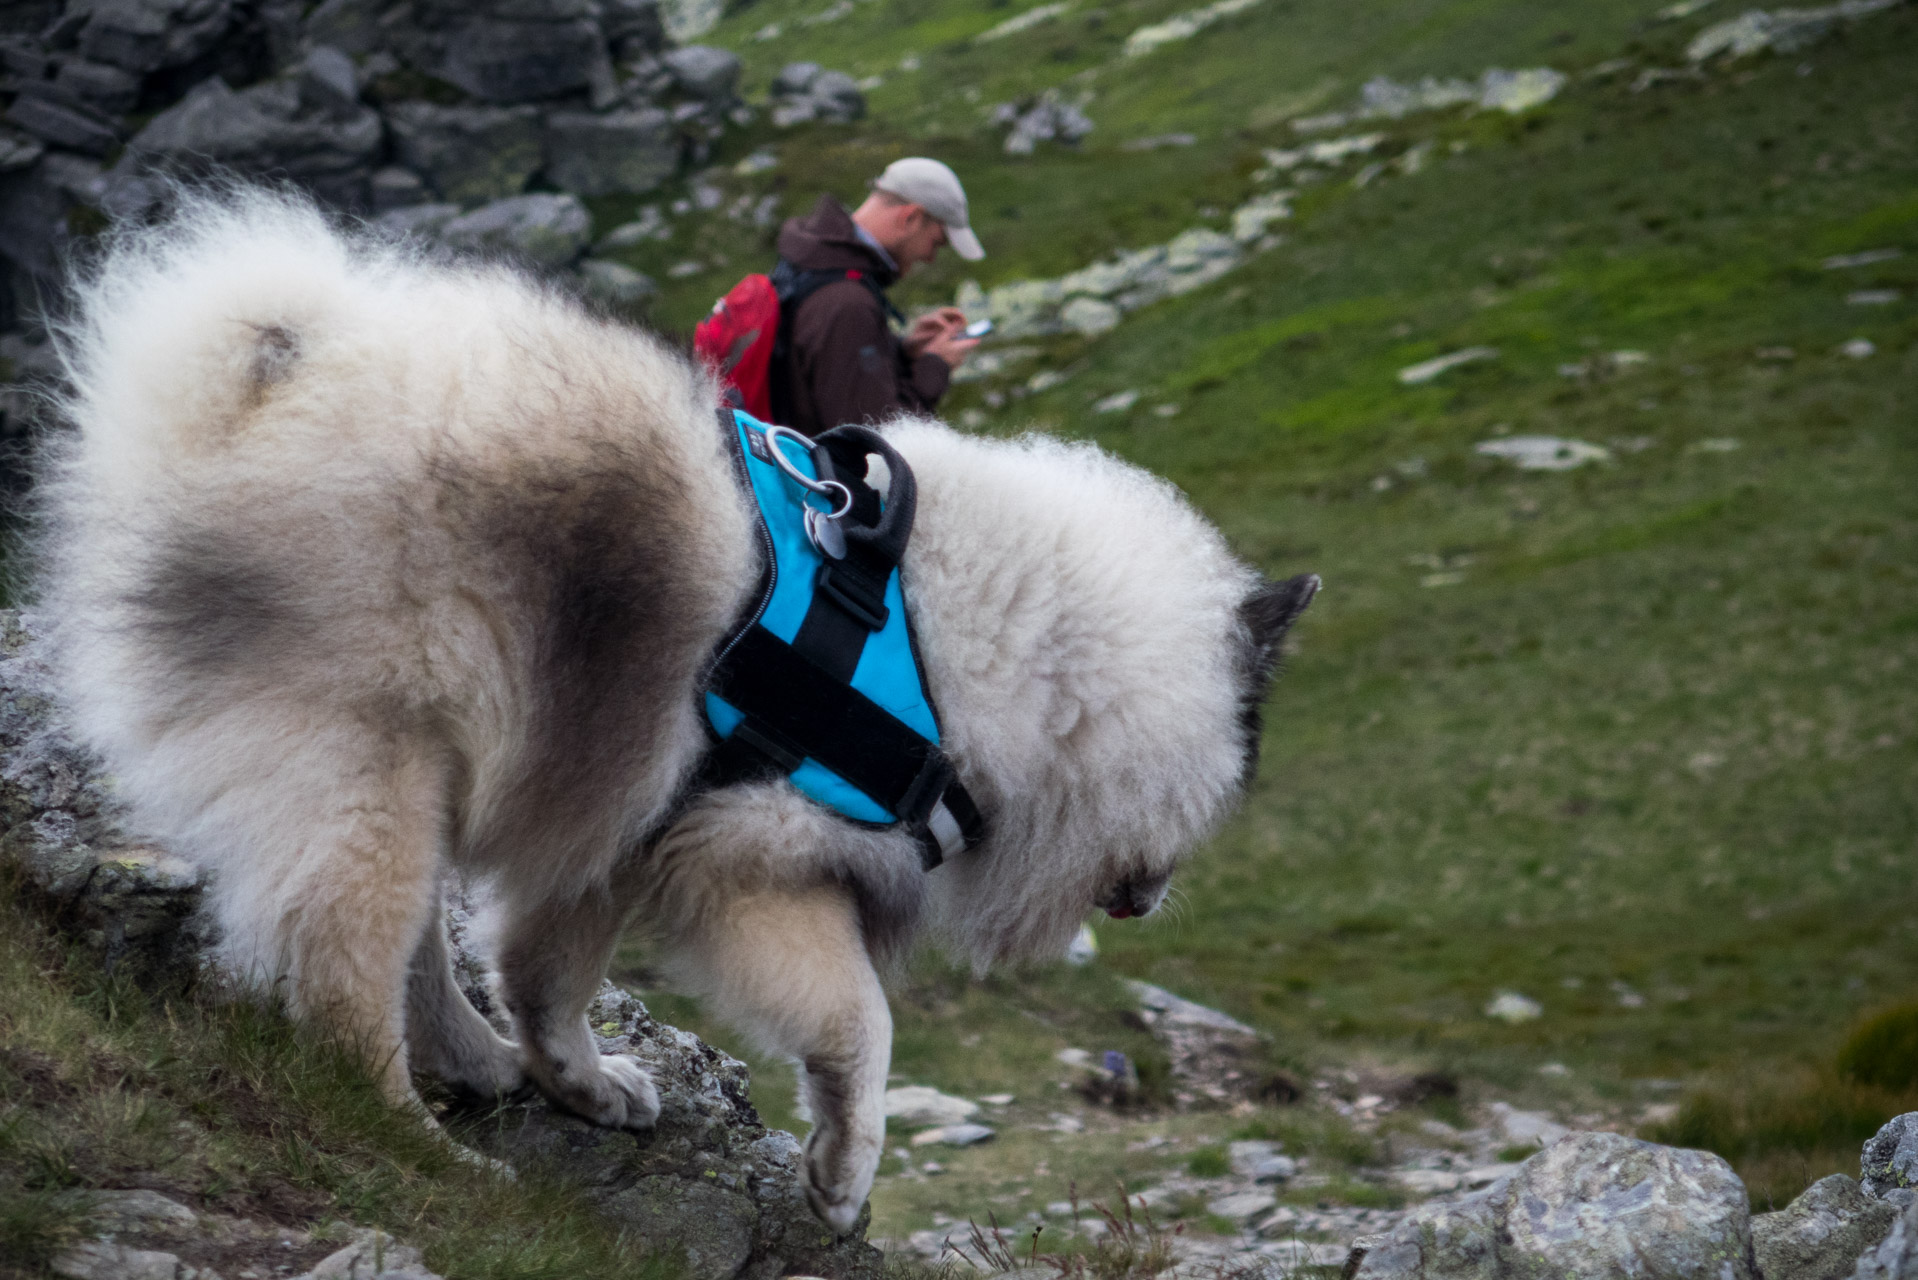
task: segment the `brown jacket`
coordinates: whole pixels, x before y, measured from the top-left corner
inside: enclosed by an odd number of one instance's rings
[[[948,388],[951,368],[936,355],[909,356],[888,325],[885,308],[863,282],[843,279],[816,289],[790,316],[789,354],[786,368],[774,371],[775,379],[785,378],[785,424],[810,435],[844,423],[877,422],[904,412],[930,412]],[[811,215],[786,222],[776,242],[780,256],[800,269],[858,270],[884,289],[894,282],[898,273],[859,236],[848,210],[831,196],[822,196]]]

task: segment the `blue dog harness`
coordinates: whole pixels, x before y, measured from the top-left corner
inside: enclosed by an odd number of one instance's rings
[[[905,827],[918,841],[926,870],[984,838],[984,822],[940,746],[940,721],[925,683],[898,570],[915,515],[916,485],[907,463],[877,432],[862,426],[840,426],[812,440],[789,428],[769,426],[740,411],[723,408],[719,414],[739,478],[754,500],[766,560],[760,590],[740,625],[721,643],[704,692],[705,713],[716,742],[698,772],[701,789],[782,776],[809,798],[862,825]],[[864,479],[869,455],[883,457],[890,477],[884,499]]]

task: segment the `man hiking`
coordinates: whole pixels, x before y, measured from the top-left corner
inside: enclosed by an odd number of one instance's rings
[[[772,279],[784,298],[798,282],[797,301],[782,308],[781,337],[770,372],[775,419],[810,436],[844,423],[876,422],[903,412],[931,412],[945,392],[952,374],[979,341],[965,336],[965,315],[947,306],[916,321],[902,340],[888,325],[888,315],[898,315],[882,292],[920,262],[930,262],[946,244],[966,260],[980,260],[985,252],[968,225],[967,198],[953,170],[935,159],[909,158],[893,162],[872,184],[871,194],[852,212],[831,196],[823,196],[810,215],[785,222],[776,243],[782,262]]]

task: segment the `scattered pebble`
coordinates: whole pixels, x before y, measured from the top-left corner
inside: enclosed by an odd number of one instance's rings
[[[1848,254],[1834,255],[1823,260],[1822,265],[1825,270],[1839,270],[1871,265],[1896,259],[1902,255],[1902,250],[1895,248],[1882,248]]]
[[[996,1131],[988,1126],[974,1123],[963,1123],[928,1129],[914,1135],[910,1140],[913,1147],[936,1145],[962,1147],[975,1145],[996,1138]]]
[[[1754,354],[1756,359],[1767,362],[1789,362],[1796,358],[1795,349],[1786,346],[1759,347]]]
[[[1065,956],[1068,963],[1077,966],[1084,966],[1094,961],[1098,954],[1098,945],[1096,937],[1090,925],[1082,923],[1077,934],[1068,946]]]
[[[1473,346],[1403,368],[1397,374],[1398,380],[1405,385],[1421,385],[1456,367],[1467,364],[1497,357],[1498,351],[1494,348],[1483,346]]]
[[[1876,353],[1876,348],[1874,343],[1868,339],[1860,337],[1843,342],[1836,350],[1841,354],[1854,359],[1867,359]]]
[[[1537,1069],[1539,1074],[1551,1077],[1568,1077],[1571,1073],[1569,1067],[1562,1063],[1556,1062],[1549,1062],[1542,1065]]]
[[[777,168],[778,161],[776,152],[771,147],[761,147],[748,155],[734,165],[733,170],[735,174],[745,176]]]
[[[1181,405],[1174,403],[1157,405],[1152,411],[1157,416],[1163,418],[1170,418],[1178,415],[1182,409]]]
[[[1896,303],[1901,297],[1900,291],[1895,289],[1866,289],[1852,291],[1846,295],[1846,304],[1856,306],[1878,306]]]
[[[1096,402],[1093,406],[1094,412],[1102,414],[1124,412],[1132,408],[1140,398],[1141,394],[1138,390],[1128,389],[1108,396]]]
[[[1693,443],[1686,449],[1687,453],[1730,453],[1742,447],[1742,442],[1735,438],[1708,438]]]
[[[1536,1001],[1516,992],[1507,991],[1499,993],[1485,1008],[1485,1016],[1512,1024],[1516,1024],[1539,1019],[1542,1015],[1542,1006]]]
[[[667,273],[669,277],[676,279],[687,278],[701,273],[706,269],[703,263],[693,260],[686,260],[675,264],[668,269]]]
[[[967,1121],[978,1112],[978,1104],[967,1099],[946,1094],[930,1086],[912,1085],[885,1090],[883,1106],[886,1117],[904,1127],[959,1125]]]
[[[1457,585],[1465,581],[1465,574],[1457,571],[1441,571],[1424,575],[1419,580],[1420,586],[1424,588],[1434,588]]]
[[[1475,447],[1475,452],[1485,456],[1499,457],[1514,462],[1520,470],[1564,471],[1576,468],[1590,462],[1609,462],[1612,457],[1611,451],[1602,446],[1552,436],[1522,435],[1480,442]]]

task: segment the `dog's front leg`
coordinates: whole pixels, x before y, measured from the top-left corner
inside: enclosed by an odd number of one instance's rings
[[[645,1129],[654,1125],[659,1113],[658,1096],[649,1074],[631,1057],[600,1054],[584,1013],[601,985],[627,912],[617,890],[512,912],[500,956],[501,984],[523,1053],[526,1072],[551,1101],[595,1123],[614,1128]]]
[[[815,1213],[841,1235],[853,1229],[873,1182],[884,1143],[883,1096],[889,1063],[892,1025],[884,994],[863,942],[853,901],[842,889],[823,888],[799,892],[755,895],[727,904],[694,933],[678,938],[672,962],[684,984],[713,1003],[716,1013],[778,1052],[798,1060],[804,1066],[803,1089],[815,1125],[805,1145],[806,1193]]]

